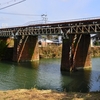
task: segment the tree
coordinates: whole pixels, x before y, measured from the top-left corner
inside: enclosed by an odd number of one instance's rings
[[[8,43],[7,45],[6,41],[4,41],[0,40],[0,61],[5,55],[5,53],[7,49]]]

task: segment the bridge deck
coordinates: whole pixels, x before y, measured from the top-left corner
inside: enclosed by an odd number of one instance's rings
[[[45,24],[36,24],[24,26],[13,27],[5,28],[1,28],[0,31],[0,37],[16,36],[25,35],[56,35],[71,34],[92,34],[100,32],[100,18],[95,18],[93,19],[88,19],[80,20],[76,20],[64,22],[49,23]]]

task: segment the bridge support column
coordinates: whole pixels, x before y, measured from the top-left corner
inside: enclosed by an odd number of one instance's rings
[[[39,60],[39,55],[38,40],[38,36],[19,36],[15,39],[14,40],[14,46],[13,57],[13,61],[19,62],[28,61],[32,61]]]
[[[81,41],[76,40],[77,42],[76,41],[75,46],[78,42],[77,49],[75,48],[73,48],[77,50],[73,52],[75,53],[73,54],[74,58],[75,59],[70,60],[71,51],[70,51],[73,44],[72,45],[74,37],[76,35],[72,34],[70,36],[69,34],[69,39],[63,39],[62,55],[61,64],[61,70],[63,71],[67,71],[65,70],[69,71],[70,71],[70,70],[72,66],[71,67],[72,63],[71,65],[72,62],[75,69],[84,68],[90,68],[91,66],[91,61],[90,46],[90,35],[88,34],[82,35],[81,39],[79,40]],[[78,35],[77,35],[78,37],[80,36]]]

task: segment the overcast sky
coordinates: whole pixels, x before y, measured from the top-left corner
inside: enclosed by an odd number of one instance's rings
[[[92,17],[99,17],[100,15],[100,0],[23,0],[0,0],[0,23],[0,27],[3,26],[19,26],[28,24],[32,22],[33,23],[39,23],[40,19],[41,21],[42,19],[41,15],[43,14],[47,15],[47,22],[52,21],[63,21],[67,20],[76,19]],[[2,8],[10,5],[14,3],[19,2],[19,1],[23,1],[23,2],[7,8],[3,9],[1,9]],[[18,15],[8,14],[6,13],[10,13],[25,14],[29,14],[34,16]]]

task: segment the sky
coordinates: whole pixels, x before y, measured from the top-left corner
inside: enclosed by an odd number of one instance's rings
[[[46,18],[46,23],[51,22],[55,22],[66,21],[76,19],[89,18],[96,17],[100,17],[100,0],[0,0],[0,27],[6,27],[19,26],[32,24],[41,23],[45,22],[42,16],[40,15],[48,15],[44,18]],[[6,6],[16,3],[20,1],[24,1],[22,2],[17,4],[9,7]],[[17,14],[23,14],[21,15],[15,15]],[[5,8],[6,7],[8,8]]]

